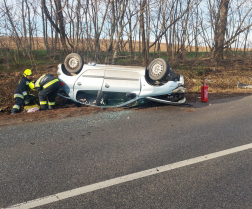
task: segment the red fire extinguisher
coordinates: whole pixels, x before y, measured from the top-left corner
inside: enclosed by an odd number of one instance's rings
[[[208,102],[208,86],[206,84],[206,80],[201,87],[201,102]]]

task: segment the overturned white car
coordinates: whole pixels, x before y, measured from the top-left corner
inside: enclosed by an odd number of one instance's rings
[[[64,64],[59,64],[57,74],[62,87],[61,91],[58,95],[82,104],[101,107],[120,107],[130,105],[145,100],[149,100],[161,103],[172,104],[183,104],[186,100],[184,96],[185,92],[184,81],[184,76],[175,74],[170,68],[168,62],[161,58],[154,59],[147,68],[143,67],[111,65],[104,65],[92,63],[84,64],[83,58],[79,54],[71,53],[65,59]]]

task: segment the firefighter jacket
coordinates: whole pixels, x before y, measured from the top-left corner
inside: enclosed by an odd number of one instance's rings
[[[40,91],[46,88],[59,81],[59,80],[54,77],[53,76],[53,75],[49,73],[50,74],[45,74],[40,77],[40,78],[35,81],[34,86],[36,90]]]
[[[19,82],[14,92],[14,98],[19,97],[23,99],[26,99],[30,90],[29,83],[32,81],[28,79],[26,79],[28,78],[23,76]]]

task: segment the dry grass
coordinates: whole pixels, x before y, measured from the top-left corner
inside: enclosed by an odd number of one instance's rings
[[[176,73],[184,75],[185,81],[185,85],[187,89],[187,97],[190,101],[194,101],[200,93],[200,89],[203,82],[206,79],[213,81],[214,82],[206,82],[209,86],[209,95],[217,95],[218,97],[221,95],[243,92],[248,92],[247,90],[237,89],[237,84],[238,82],[252,85],[252,59],[240,60],[224,60],[217,63],[209,59],[203,60],[188,60],[180,63],[170,62],[170,65]],[[9,112],[14,104],[13,93],[15,89],[16,85],[20,79],[22,74],[21,72],[10,73],[4,73],[0,74],[0,83],[2,95],[1,93],[0,98],[0,109],[5,109],[5,112]],[[56,77],[57,65],[56,63],[54,66],[41,66],[38,70],[34,71],[34,79],[38,78],[41,75],[48,72],[53,73]],[[61,106],[62,101],[59,101],[58,105]]]
[[[209,87],[209,98],[212,99],[220,98],[228,96],[236,96],[240,94],[251,94],[252,90],[246,89],[237,88],[238,82],[246,84],[252,85],[252,59],[236,60],[226,60],[220,61],[216,63],[209,59],[207,60],[193,60],[187,61],[181,65],[173,66],[175,67],[175,71],[185,76],[185,85],[187,89],[187,97],[189,101],[195,102],[200,95],[202,83],[207,79],[207,84]]]

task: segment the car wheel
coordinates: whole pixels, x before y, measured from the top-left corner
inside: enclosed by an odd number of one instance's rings
[[[78,74],[82,68],[84,64],[84,60],[83,60],[82,56],[78,55],[80,54],[74,53],[69,54],[66,58],[65,57],[64,63],[66,70],[71,73],[75,73]]]
[[[155,81],[159,81],[163,79],[168,75],[170,67],[167,61],[161,58],[156,58],[158,59],[153,60],[148,67],[148,73],[150,78]]]

